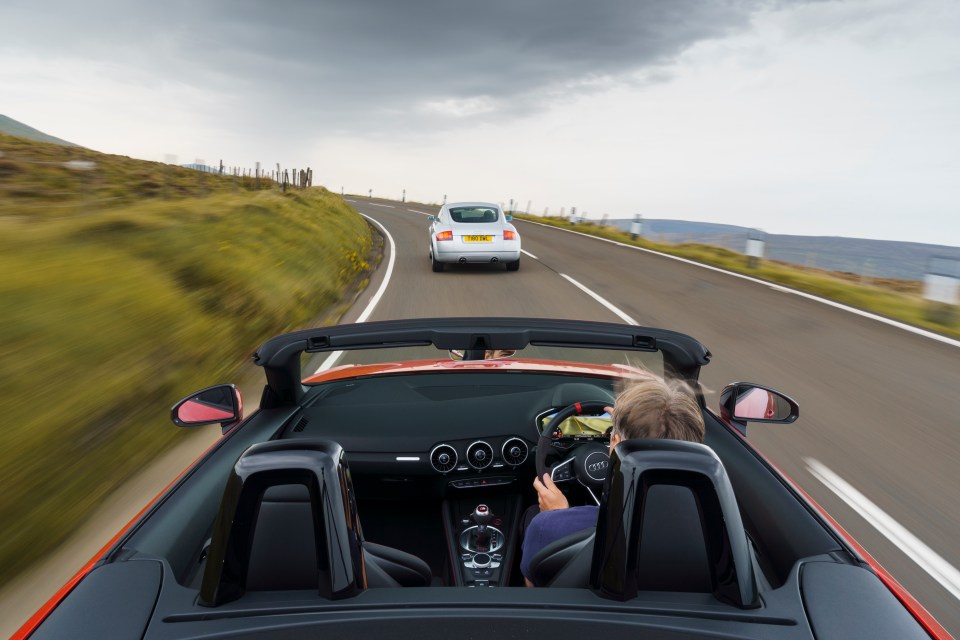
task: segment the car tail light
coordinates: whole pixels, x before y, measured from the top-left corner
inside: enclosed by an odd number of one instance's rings
[[[517,238],[517,233],[513,231],[509,230],[504,230],[503,240],[516,240]]]
[[[436,241],[452,241],[453,237],[452,231],[442,231],[436,235]]]

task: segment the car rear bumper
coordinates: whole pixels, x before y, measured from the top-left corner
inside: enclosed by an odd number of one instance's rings
[[[514,262],[520,259],[520,249],[513,250],[499,250],[481,251],[455,250],[447,251],[439,250],[434,253],[434,258],[437,262],[448,263],[458,263],[462,262],[471,263],[488,263],[495,260],[498,262]]]

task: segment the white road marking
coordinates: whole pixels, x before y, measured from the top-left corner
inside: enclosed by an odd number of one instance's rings
[[[640,324],[624,312],[602,297],[569,276],[561,273],[559,275],[567,280],[583,291],[629,324],[634,325]]]
[[[521,249],[521,253],[522,253],[535,260],[538,260],[537,256],[534,255],[530,253],[525,250]]]
[[[354,200],[344,198],[345,201],[348,202],[357,202]]]
[[[392,205],[388,205],[376,203],[367,203],[373,206],[377,206],[387,208],[396,208]]]
[[[774,290],[798,296],[851,313],[887,324],[894,327],[956,347],[960,347],[960,340],[951,338],[897,321],[864,311],[830,300],[745,275],[687,259],[632,245],[572,230],[527,220],[521,220],[529,223],[560,230],[652,254],[728,275],[752,282],[764,285]]]
[[[947,561],[882,510],[865,496],[827,467],[815,459],[805,458],[808,469],[812,474],[866,520],[954,596],[960,600],[960,572]]]
[[[390,253],[386,272],[384,278],[377,291],[371,299],[366,307],[355,322],[360,323],[366,321],[382,297],[388,285],[391,278],[395,263],[396,251],[396,246],[394,240],[391,235],[381,223],[374,219],[362,213],[359,214],[377,225],[381,230],[388,241]],[[316,374],[331,368],[343,353],[343,351],[334,351],[325,359],[315,372]]]
[[[425,212],[408,208],[407,211],[418,213],[424,215],[434,215],[427,212]]]

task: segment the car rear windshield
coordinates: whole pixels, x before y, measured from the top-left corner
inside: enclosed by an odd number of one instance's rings
[[[448,210],[453,221],[459,223],[483,223],[496,222],[498,219],[498,213],[496,209],[487,207],[459,207]]]

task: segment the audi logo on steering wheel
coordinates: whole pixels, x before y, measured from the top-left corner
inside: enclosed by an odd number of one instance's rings
[[[606,477],[610,462],[609,458],[606,452],[594,451],[587,456],[584,462],[584,470],[589,477],[596,481],[603,481]]]
[[[609,466],[609,460],[603,460],[593,463],[589,464],[587,467],[588,470],[594,472],[601,471]]]

